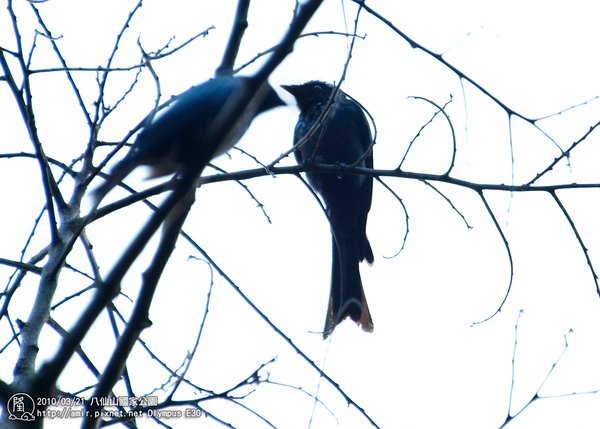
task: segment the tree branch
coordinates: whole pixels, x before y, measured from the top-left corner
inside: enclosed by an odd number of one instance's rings
[[[247,15],[250,4],[250,0],[238,0],[238,3],[233,25],[229,40],[222,59],[221,65],[216,69],[216,76],[233,75],[233,68],[243,37],[248,26]]]

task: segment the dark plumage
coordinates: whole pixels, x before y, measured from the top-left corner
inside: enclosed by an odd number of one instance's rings
[[[359,270],[359,262],[366,260],[369,264],[375,260],[366,234],[366,226],[372,198],[372,178],[363,175],[307,172],[307,176],[310,184],[321,196],[325,204],[332,232],[332,264],[331,287],[327,316],[323,335],[325,339],[344,318],[349,317],[360,325],[364,331],[372,332],[373,325],[363,288]],[[335,88],[329,84],[317,80],[300,85],[286,85],[282,87],[295,97],[301,113],[295,129],[294,144],[299,146],[294,153],[299,164],[334,164],[352,165],[359,161],[357,166],[369,168],[374,167],[371,149],[372,139],[369,124],[361,107],[340,90],[328,112],[322,117]]]
[[[219,133],[219,128],[235,101],[255,84],[251,77],[218,77],[193,87],[176,97],[175,101],[143,128],[126,157],[115,166],[111,172],[111,178],[94,192],[97,203],[115,186],[137,167],[143,165],[151,167],[152,172],[150,177],[159,177],[173,173],[199,175],[211,159],[230,150],[248,128],[255,116],[274,107],[285,105],[268,83],[264,84],[244,111],[229,128],[222,138],[215,139],[214,135]]]

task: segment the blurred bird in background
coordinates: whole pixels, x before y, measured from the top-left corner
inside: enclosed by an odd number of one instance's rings
[[[309,184],[322,196],[332,231],[332,267],[330,296],[323,338],[327,338],[341,321],[349,317],[369,333],[373,330],[373,324],[363,288],[359,270],[359,262],[366,260],[370,265],[375,260],[366,233],[366,226],[372,198],[372,178],[362,175],[314,172],[307,172]],[[295,157],[299,164],[312,164],[354,165],[369,168],[373,167],[371,131],[362,107],[339,89],[334,97],[334,87],[326,82],[311,81],[300,85],[282,85],[284,89],[295,97],[300,113],[294,135]]]
[[[104,196],[138,166],[149,166],[151,170],[151,178],[160,177],[171,174],[200,176],[201,172],[212,159],[226,152],[233,147],[245,132],[254,118],[259,114],[268,110],[285,104],[266,81],[259,89],[246,108],[230,123],[226,124],[228,116],[238,100],[257,83],[250,77],[222,77],[214,78],[197,86],[193,87],[176,97],[174,102],[160,113],[149,123],[144,126],[125,158],[114,167],[108,180],[94,192],[97,206]],[[219,130],[219,126],[228,126],[226,134]],[[215,138],[216,134],[223,138]]]

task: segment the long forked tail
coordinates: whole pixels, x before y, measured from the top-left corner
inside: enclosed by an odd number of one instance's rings
[[[359,267],[358,246],[350,240],[340,240],[337,244],[334,237],[333,244],[331,288],[326,321],[323,336],[325,340],[340,322],[349,317],[359,325],[365,332],[372,332],[374,327],[360,276]]]

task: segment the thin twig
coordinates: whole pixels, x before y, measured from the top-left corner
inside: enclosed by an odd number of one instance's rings
[[[445,110],[448,104],[452,102],[452,96],[450,96],[450,100],[440,107],[438,104],[424,97],[416,96],[411,96],[411,98],[424,101],[432,105],[437,109],[433,116],[429,120],[428,122],[421,126],[421,127],[409,144],[402,159],[397,168],[401,169],[402,165],[406,159],[413,144],[423,131],[435,118],[439,113],[443,114],[451,130],[452,142],[452,146],[453,148],[451,160],[447,170],[443,175],[449,175],[455,163],[457,148],[456,136],[453,124]]]
[[[599,282],[598,275],[595,270],[587,249],[579,232],[573,220],[566,209],[562,202],[557,195],[555,191],[549,191],[550,194],[556,203],[567,220],[576,238],[580,248],[582,250],[594,282],[596,287],[596,292],[600,297],[600,286]]]
[[[555,397],[560,397],[560,395],[556,396],[541,396],[540,392],[550,377],[565,354],[569,346],[568,339],[568,335],[573,332],[570,330],[563,336],[564,340],[564,346],[558,356],[552,364],[549,370],[546,374],[543,380],[534,394],[528,402],[519,410],[514,414],[510,415],[510,411],[513,391],[514,379],[514,370],[516,350],[517,344],[516,339],[517,327],[515,327],[515,347],[513,351],[512,372],[513,381],[512,381],[511,386],[508,411],[504,421],[499,427],[499,429],[505,428],[509,423],[517,417],[539,399],[545,399]],[[569,396],[573,395],[595,393],[594,390],[590,392],[575,392],[561,396]]]
[[[479,191],[478,194],[492,221],[501,238],[505,248],[509,262],[509,280],[505,295],[497,309],[489,316],[480,321],[473,322],[473,325],[481,324],[488,321],[501,311],[511,291],[514,277],[514,267],[512,255],[508,241],[497,220],[482,191]]]
[[[400,205],[402,209],[404,214],[405,224],[405,231],[404,235],[402,239],[402,243],[399,248],[397,252],[391,256],[384,256],[384,259],[392,259],[398,256],[404,249],[407,242],[408,236],[410,229],[409,216],[407,208],[403,201],[397,193],[385,182],[378,176],[374,177],[394,198]]]
[[[449,197],[448,197],[435,186],[433,184],[426,180],[422,181],[424,184],[432,189],[445,200],[455,213],[461,218],[465,225],[468,229],[472,229],[473,228],[468,222],[466,218],[458,209],[450,199]]]
[[[542,177],[552,170],[562,159],[569,157],[571,153],[578,145],[586,140],[594,131],[600,127],[600,120],[593,125],[589,129],[589,130],[578,139],[572,143],[570,147],[564,151],[552,162],[542,171],[536,175],[533,179],[526,183],[527,186],[533,185],[537,181]]]

